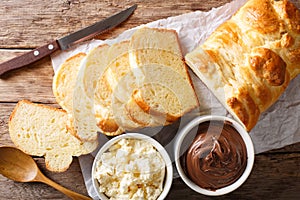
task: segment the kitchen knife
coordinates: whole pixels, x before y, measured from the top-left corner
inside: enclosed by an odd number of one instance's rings
[[[115,27],[127,19],[133,12],[137,8],[137,4],[114,15],[110,17],[96,23],[90,26],[73,33],[60,39],[51,42],[43,46],[37,48],[29,52],[0,64],[0,77],[4,73],[13,69],[16,69],[25,66],[41,59],[45,57],[58,50],[66,50],[74,45],[92,38],[101,33],[107,30],[111,29]]]

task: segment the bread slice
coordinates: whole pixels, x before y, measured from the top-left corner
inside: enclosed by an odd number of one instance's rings
[[[120,80],[130,72],[129,60],[128,53],[128,49],[129,41],[122,41],[124,42],[117,43],[111,46],[109,50],[108,57],[109,61],[105,71],[98,81],[98,83],[94,94],[95,96],[95,109],[97,124],[101,131],[107,135],[118,135],[122,133],[126,130],[132,130],[141,126],[131,120],[130,120],[124,112],[125,111],[124,106],[121,101],[114,97],[115,89],[117,85],[124,84],[128,84],[123,82]]]
[[[150,28],[145,27],[136,31],[133,35],[130,41],[130,63],[137,81],[138,89],[133,92],[133,97],[138,105],[146,112],[150,112],[150,110],[160,116],[165,115],[167,121],[174,121],[186,113],[199,106],[199,103],[196,95],[186,66],[183,60],[178,38],[176,31],[171,30]]]
[[[128,49],[129,45],[129,41],[125,41],[118,43],[111,46],[108,57],[110,60],[105,72],[99,80],[97,89],[95,95],[95,104],[99,128],[108,135],[117,135],[127,130],[134,130],[140,128],[157,126],[166,124],[162,119],[154,115],[145,112],[137,105],[135,101],[132,101],[132,93],[135,88],[136,90],[135,77],[131,70],[129,59],[129,54]],[[137,121],[128,111],[130,111],[137,116],[139,116]],[[158,123],[158,118],[162,122]]]
[[[191,111],[198,106],[197,96],[195,98],[195,93],[188,79],[175,71],[170,69],[170,67],[162,65],[154,64],[149,64],[139,68],[145,76],[142,85],[136,89],[133,93],[133,97],[137,103],[144,111],[149,112],[153,115],[160,116],[162,115],[162,113],[166,115],[166,121],[173,122],[185,114]]]
[[[129,119],[139,124],[143,127],[150,127],[165,126],[170,124],[172,122],[167,121],[165,115],[158,114],[158,115],[150,110],[151,111],[144,111],[137,103],[133,98],[131,98],[124,104],[126,112],[125,110],[125,112]]]
[[[67,131],[66,125],[67,119],[67,113],[63,110],[39,104],[35,104],[26,100],[23,100],[18,102],[9,119],[9,131],[11,139],[16,146],[26,153],[35,156],[44,156],[47,169],[57,172],[62,172],[68,169],[72,161],[72,156],[78,156],[92,152],[97,147],[97,143],[83,143]]]
[[[158,28],[156,28],[143,27],[134,32],[134,33],[131,38],[130,43],[130,50],[134,50],[143,49],[141,50],[150,49],[162,50],[166,51],[171,52],[176,55],[177,55],[182,58],[182,54],[181,49],[179,43],[177,32],[174,30]],[[137,57],[140,56],[135,54],[134,53],[129,56],[133,57]]]
[[[165,120],[165,118],[160,117],[144,112],[136,102],[132,100],[132,93],[137,87],[136,83],[137,81],[133,73],[132,69],[130,65],[128,48],[129,46],[129,41],[125,41],[115,45],[111,48],[112,52],[112,55],[116,55],[117,51],[115,49],[123,49],[118,52],[122,54],[114,61],[113,61],[109,67],[109,71],[108,75],[113,89],[112,100],[112,108],[116,122],[121,126],[127,130],[133,130],[138,128],[159,126],[169,124]]]
[[[82,141],[93,141],[97,140],[98,133],[96,132],[100,131],[97,125],[95,117],[94,100],[94,92],[96,88],[98,78],[102,76],[102,74],[106,67],[107,63],[107,57],[109,45],[104,44],[97,47],[91,50],[83,61],[77,77],[73,95],[73,110],[72,114],[73,118],[73,126],[75,131],[75,135]]]
[[[81,64],[84,59],[86,56],[86,54],[81,52],[79,53],[74,55],[67,59],[58,69],[55,73],[52,86],[54,96],[55,96],[57,102],[68,114],[67,128],[73,135],[79,138],[76,129],[74,128],[73,105],[73,97],[75,85],[77,84],[77,78]]]
[[[73,93],[76,82],[77,77],[81,62],[86,56],[86,54],[84,53],[78,53],[71,57],[66,60],[59,68],[55,73],[54,77],[53,78],[52,90],[58,104],[65,110],[69,113],[72,113],[73,109]]]
[[[136,79],[133,74],[129,59],[129,41],[124,41],[114,45],[110,48],[109,56],[112,61],[107,69],[108,71],[106,77],[110,83],[112,90],[112,108],[114,115],[115,121],[121,126],[127,130],[133,130],[139,128],[146,127],[150,127],[164,125],[169,124],[162,117],[158,117],[150,114],[143,111],[132,98],[132,94],[134,89],[136,89]]]
[[[173,65],[176,69],[176,73],[180,73],[184,78],[186,75],[186,70],[185,65],[182,61],[183,58],[172,52],[161,49],[152,49],[146,48],[142,49],[132,50],[131,53],[136,55],[135,60],[133,66],[144,66],[150,64],[155,64],[168,67]],[[138,104],[132,99],[128,101],[126,107],[128,115],[133,119],[131,120],[144,124],[149,124],[148,119],[141,115],[142,112],[136,112],[137,109],[132,109],[132,104]],[[156,124],[163,125],[168,125],[178,118],[171,119],[166,117],[167,116],[165,112],[155,112],[155,108],[154,110],[144,110],[144,113],[150,114],[152,117],[152,121],[155,120]],[[132,73],[135,76],[127,79],[135,80],[136,83],[136,87],[138,87],[137,85],[143,85],[144,80],[146,75],[140,68],[136,68],[132,67]],[[159,74],[155,74],[159,77],[162,76]]]

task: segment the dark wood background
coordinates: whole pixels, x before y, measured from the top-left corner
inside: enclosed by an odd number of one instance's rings
[[[156,20],[197,10],[207,11],[215,7],[219,7],[232,0],[154,0],[142,1],[106,0],[102,1],[96,0],[49,0],[45,1],[37,0],[0,0],[0,62],[6,60],[22,53],[68,34],[102,19],[136,3],[138,7],[134,14],[126,23],[100,37],[102,39],[114,37],[127,29]],[[252,173],[247,181],[238,189],[232,193],[214,199],[300,199],[300,142],[284,148],[263,153],[257,155]],[[25,99],[35,102],[39,102],[57,107],[52,91],[52,79],[54,74],[49,56],[36,63],[18,70],[6,74],[0,80],[0,146],[13,145],[9,137],[7,124],[9,116],[18,100]],[[0,175],[0,199],[69,199],[61,193],[43,184],[37,183],[19,183],[11,181]],[[71,166],[65,173],[53,173],[46,170],[43,158],[35,158],[39,166],[48,177],[66,187],[83,194],[87,194],[77,158]],[[178,178],[173,181],[173,185],[167,199],[212,199],[208,197],[198,194],[190,189]],[[300,0],[293,1],[300,9]]]

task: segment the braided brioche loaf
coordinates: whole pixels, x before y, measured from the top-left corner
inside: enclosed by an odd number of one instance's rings
[[[244,125],[249,132],[258,121],[260,114],[270,107],[279,97],[283,93],[290,81],[300,73],[300,12],[293,4],[286,0],[249,0],[232,18],[217,28],[204,44],[185,56],[188,64],[199,77],[208,87],[231,114]]]

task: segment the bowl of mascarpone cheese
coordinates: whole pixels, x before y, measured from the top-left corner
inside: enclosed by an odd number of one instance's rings
[[[92,182],[99,198],[104,200],[109,199],[157,199],[161,200],[165,198],[170,190],[173,178],[173,172],[172,163],[168,154],[161,144],[152,138],[148,136],[138,133],[127,133],[113,138],[102,146],[96,156],[92,168]]]
[[[199,116],[187,124],[179,133],[174,146],[175,162],[177,171],[182,179],[190,188],[199,193],[210,196],[217,196],[226,194],[235,190],[243,184],[250,174],[254,163],[254,149],[252,141],[247,131],[237,122],[230,118],[222,116],[214,116],[209,115],[205,116]]]

